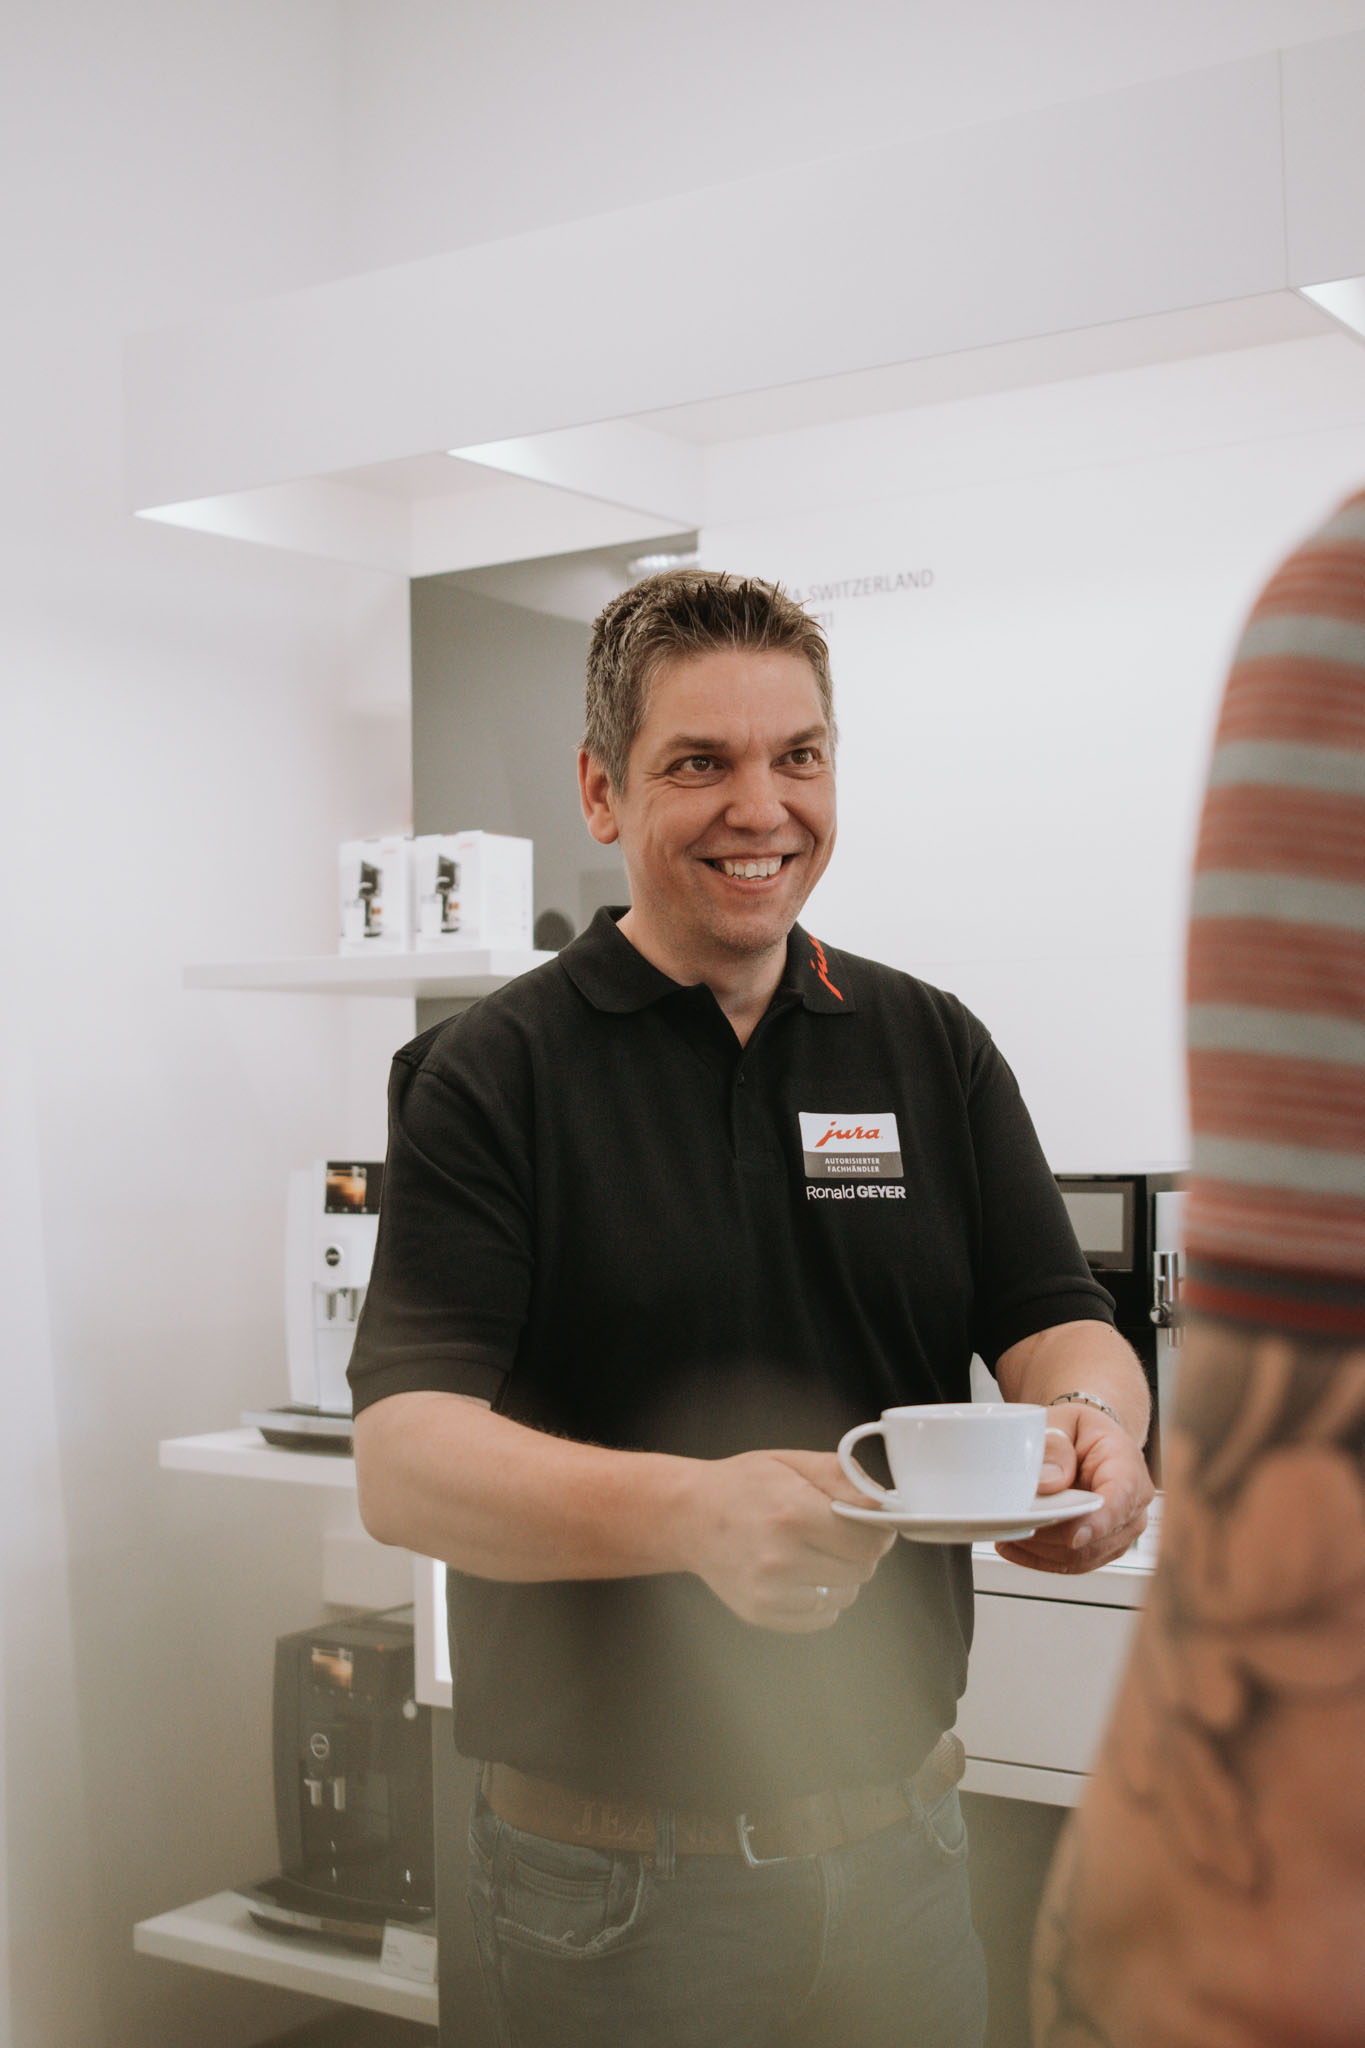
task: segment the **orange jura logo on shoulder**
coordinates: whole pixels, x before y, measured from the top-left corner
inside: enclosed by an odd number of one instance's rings
[[[805,1172],[808,1180],[849,1179],[899,1179],[904,1174],[895,1114],[889,1110],[878,1112],[798,1112]]]
[[[810,940],[813,950],[811,965],[815,970],[820,981],[838,1000],[843,1001],[842,993],[832,982],[829,977],[827,957],[820,941],[811,935]]]

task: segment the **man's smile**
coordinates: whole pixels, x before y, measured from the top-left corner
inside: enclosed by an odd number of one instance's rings
[[[785,861],[796,857],[792,855],[775,854],[762,856],[728,857],[704,857],[704,863],[730,879],[756,880],[769,879],[780,871]]]

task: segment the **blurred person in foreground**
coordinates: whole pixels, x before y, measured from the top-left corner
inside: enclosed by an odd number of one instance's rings
[[[970,1547],[914,1545],[834,1509],[858,1501],[833,1450],[845,1430],[895,1404],[967,1399],[973,1350],[992,1364],[1006,1398],[1050,1407],[1055,1487],[1094,1487],[1101,1505],[1019,1544],[1013,1554],[1044,1569],[1087,1571],[1123,1550],[1145,1520],[1147,1385],[1085,1263],[1011,1072],[984,1028],[955,998],[884,965],[828,948],[796,922],[835,845],[834,721],[827,649],[817,624],[774,585],[682,570],[638,583],[604,610],[591,640],[580,796],[591,837],[622,852],[632,895],[555,957],[397,1054],[377,1255],[352,1362],[360,1507],[373,1534],[449,1563],[457,1746],[484,1764],[470,1835],[470,1902],[501,2038],[523,2048],[978,2047],[984,2026],[984,1969],[970,1914],[955,1716],[972,1632]],[[833,1177],[824,1143],[848,1140]]]
[[[1358,2048],[1365,2039],[1365,492],[1352,498],[1278,570],[1256,605],[1236,654],[1221,713],[1198,846],[1189,935],[1188,1032],[1193,1155],[1188,1217],[1187,1332],[1174,1428],[1165,1432],[1165,1505],[1158,1567],[1097,1770],[1051,1872],[1035,1953],[1035,2037],[1040,2048]]]

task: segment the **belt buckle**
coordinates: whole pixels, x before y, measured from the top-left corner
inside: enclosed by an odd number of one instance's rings
[[[751,1822],[743,1812],[737,1816],[737,1831],[740,1848],[745,1861],[750,1868],[758,1868],[784,1863],[792,1859],[788,1856],[764,1857],[756,1854],[752,1848],[751,1839],[755,1823]]]

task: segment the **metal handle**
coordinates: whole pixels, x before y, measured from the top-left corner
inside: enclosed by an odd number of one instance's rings
[[[1170,1331],[1172,1342],[1179,1343],[1181,1334],[1178,1317],[1180,1286],[1180,1254],[1174,1251],[1158,1253],[1156,1264],[1155,1300],[1150,1312],[1150,1320],[1156,1326]]]

